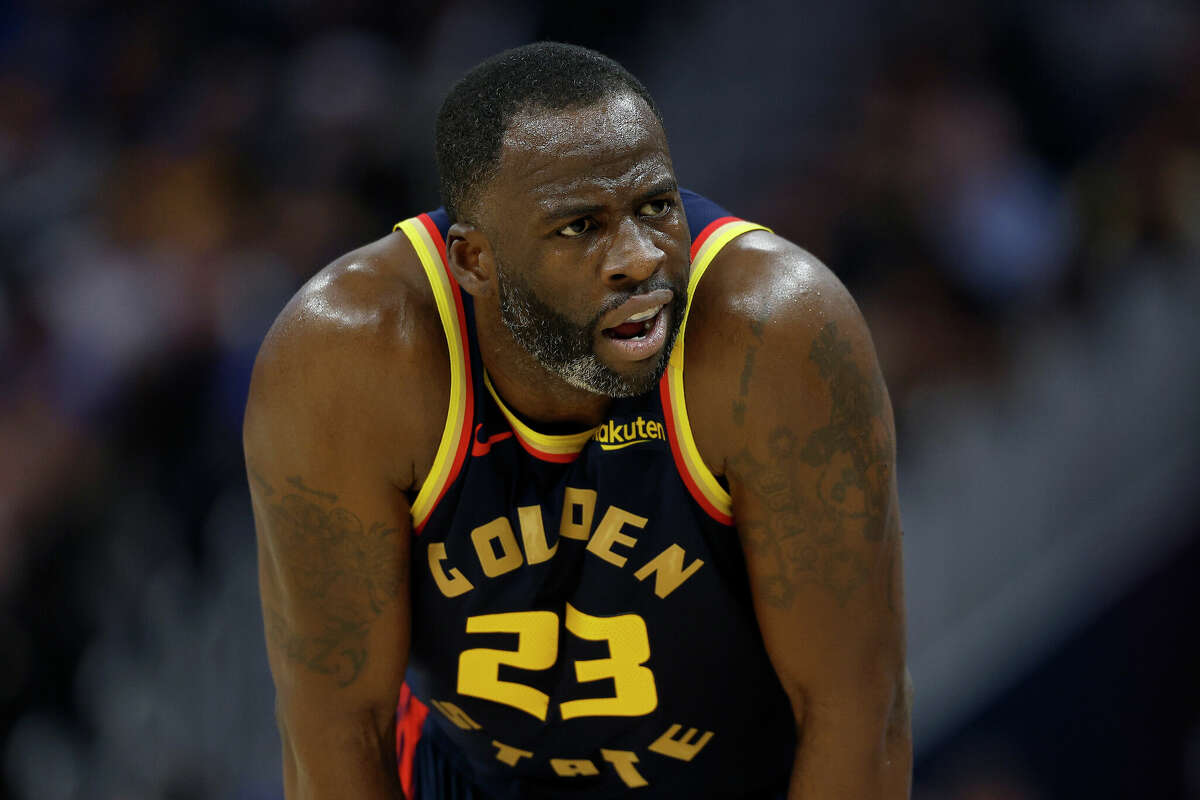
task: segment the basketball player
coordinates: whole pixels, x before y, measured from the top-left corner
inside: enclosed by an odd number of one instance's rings
[[[400,222],[395,232],[332,263],[307,283],[279,316],[258,356],[245,421],[245,447],[258,531],[262,600],[289,799],[444,798],[900,798],[908,795],[911,755],[892,415],[869,335],[852,300],[830,272],[802,249],[678,187],[658,110],[643,86],[613,61],[583,48],[539,43],[502,54],[478,66],[450,91],[438,119],[437,144],[444,208]]]

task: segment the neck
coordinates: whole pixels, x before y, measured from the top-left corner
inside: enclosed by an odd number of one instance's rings
[[[606,417],[613,402],[612,398],[583,390],[569,384],[556,374],[548,370],[515,341],[496,310],[476,302],[476,333],[482,360],[496,390],[512,410],[529,420],[548,423],[577,423],[591,427],[600,424]]]

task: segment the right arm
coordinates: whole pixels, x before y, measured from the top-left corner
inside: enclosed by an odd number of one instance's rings
[[[256,360],[244,425],[244,446],[258,541],[260,589],[269,661],[277,692],[276,715],[282,742],[285,792],[288,800],[317,800],[352,797],[367,800],[402,798],[396,767],[394,715],[408,656],[410,630],[408,580],[411,527],[408,494],[415,486],[426,433],[405,429],[406,421],[423,418],[422,398],[405,398],[414,367],[436,374],[436,364],[426,365],[421,337],[412,337],[413,309],[389,305],[361,274],[333,273],[302,290],[274,324]]]

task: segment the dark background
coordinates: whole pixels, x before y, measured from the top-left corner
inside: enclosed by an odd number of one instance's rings
[[[305,279],[338,254],[386,233],[394,221],[438,205],[432,155],[432,122],[442,94],[460,73],[496,50],[546,37],[601,48],[641,76],[664,109],[680,181],[809,248],[847,282],[871,324],[898,416],[912,671],[917,688],[915,798],[1200,798],[1200,646],[1196,645],[1200,546],[1200,344],[1200,10],[1183,0],[896,4],[873,0],[832,3],[371,3],[364,0],[224,0],[175,4],[0,1],[0,798],[279,798],[279,756],[256,597],[253,533],[240,448],[240,421],[253,354],[277,310]]]

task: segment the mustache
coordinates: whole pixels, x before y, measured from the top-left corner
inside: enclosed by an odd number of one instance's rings
[[[605,300],[594,319],[593,325],[597,324],[603,316],[620,306],[631,298],[645,295],[663,289],[671,290],[674,294],[672,305],[677,304],[686,299],[686,287],[670,280],[661,274],[656,274],[637,286],[634,290],[615,293]]]

